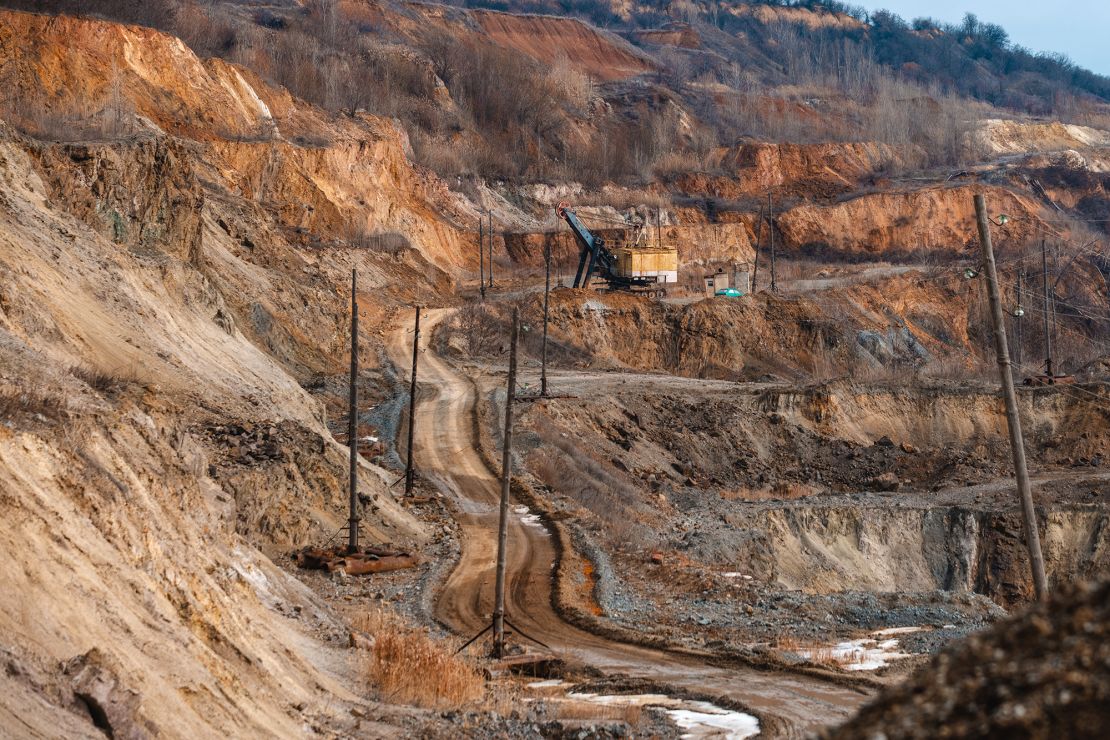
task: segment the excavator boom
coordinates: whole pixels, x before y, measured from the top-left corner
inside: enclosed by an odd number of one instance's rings
[[[620,275],[616,255],[607,248],[603,239],[593,234],[582,222],[566,203],[560,203],[556,209],[556,214],[568,223],[580,246],[579,262],[573,285],[574,288],[588,287],[595,272],[612,287],[629,290],[646,288],[657,283],[654,278]]]

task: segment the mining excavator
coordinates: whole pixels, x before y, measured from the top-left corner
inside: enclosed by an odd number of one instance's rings
[[[567,222],[580,246],[580,257],[573,285],[576,288],[589,287],[595,274],[609,290],[623,290],[655,297],[666,296],[666,283],[677,283],[678,262],[677,250],[672,247],[619,246],[611,249],[606,245],[605,240],[593,234],[566,203],[560,203],[556,209],[557,216]]]

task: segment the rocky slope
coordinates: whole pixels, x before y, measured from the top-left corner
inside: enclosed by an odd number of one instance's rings
[[[1110,720],[1107,710],[1110,691],[1106,634],[1110,588],[1105,582],[1066,590],[1053,599],[946,650],[905,685],[891,690],[861,712],[860,716],[825,736],[843,738],[883,736],[893,738],[932,737],[936,727],[943,727],[947,736],[957,738],[1001,736],[1100,738]]]
[[[327,539],[346,517],[346,450],[332,439],[321,402],[301,386],[343,370],[350,268],[358,268],[370,335],[413,290],[448,281],[443,270],[459,261],[452,222],[429,202],[439,184],[407,163],[402,135],[386,120],[327,116],[221,61],[201,61],[177,40],[156,32],[93,21],[4,13],[0,25],[3,83],[27,104],[19,128],[35,130],[35,138],[0,128],[0,500],[6,513],[0,535],[8,555],[0,576],[5,692],[5,726],[22,736],[87,735],[103,731],[135,737],[189,732],[209,736],[341,734],[411,721],[412,713],[375,726],[361,679],[345,648],[346,624],[327,605],[265,556]],[[392,499],[385,471],[364,462],[360,470],[368,538],[415,548],[428,540],[426,529]],[[391,393],[370,350],[363,359],[370,394]],[[407,243],[374,241],[375,235],[404,232]]]

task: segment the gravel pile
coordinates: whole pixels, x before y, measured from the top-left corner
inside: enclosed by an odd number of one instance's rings
[[[825,740],[855,738],[892,740],[896,738],[1104,738],[1110,735],[1110,582],[1072,587],[1044,603],[943,651],[908,682],[886,692],[848,723],[824,734]]]

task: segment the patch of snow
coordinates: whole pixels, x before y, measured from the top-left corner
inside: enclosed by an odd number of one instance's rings
[[[899,652],[895,649],[898,645],[898,640],[894,638],[880,641],[868,638],[863,638],[839,643],[832,648],[800,649],[795,651],[804,658],[812,660],[816,657],[822,657],[826,651],[831,653],[830,658],[846,670],[853,671],[876,670],[885,666],[891,661],[911,657],[911,654]]]
[[[742,740],[759,734],[759,723],[756,717],[742,712],[726,710],[706,702],[690,702],[694,709],[675,709],[666,711],[672,720],[683,729],[690,731],[683,734],[682,738],[694,738],[708,736],[718,737],[722,735],[729,740]]]
[[[568,685],[568,682],[558,679],[549,679],[530,683],[526,685],[526,688],[534,690],[548,688],[556,688]]]
[[[608,306],[601,302],[596,300],[588,300],[583,303],[583,309],[598,312],[604,312],[609,310]]]
[[[719,574],[723,577],[728,578],[741,578],[745,580],[753,580],[753,576],[737,572],[726,572]]]
[[[532,526],[542,528],[546,533],[546,528],[538,514],[534,514],[527,506],[516,506],[513,510],[520,517],[520,521],[526,526]]]
[[[645,706],[649,705],[670,706],[680,701],[664,694],[614,695],[601,695],[590,693],[571,693],[566,696],[570,699],[608,706]]]
[[[662,706],[670,717],[684,732],[682,738],[722,737],[728,740],[741,740],[760,734],[758,718],[745,713],[720,707],[708,702],[683,700],[660,694],[618,695],[601,695],[585,693],[571,693],[566,698],[608,706]]]

